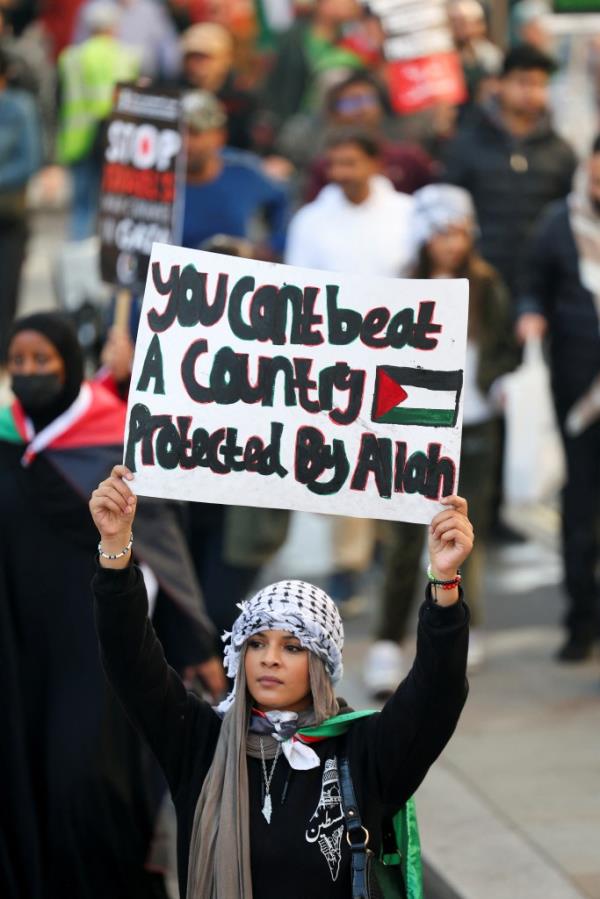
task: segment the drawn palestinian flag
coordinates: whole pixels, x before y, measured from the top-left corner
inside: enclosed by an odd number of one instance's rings
[[[456,424],[463,381],[463,370],[451,371],[438,371],[390,366],[377,366],[371,420],[378,423],[432,427],[452,427]]]

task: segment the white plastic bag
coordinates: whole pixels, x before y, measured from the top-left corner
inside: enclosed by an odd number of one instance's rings
[[[552,400],[549,371],[543,356],[541,343],[538,339],[526,342],[522,366],[504,378],[506,431],[503,478],[505,502],[509,505],[519,505],[537,503],[553,498],[563,485],[565,478],[564,452]]]

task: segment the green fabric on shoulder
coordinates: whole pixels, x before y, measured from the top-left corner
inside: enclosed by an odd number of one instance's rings
[[[407,899],[424,899],[420,839],[414,799],[411,797],[403,807],[394,815],[393,820],[397,853],[381,855],[380,860],[384,866],[391,868],[401,864]],[[376,713],[376,710],[359,710],[338,715],[326,720],[320,726],[304,728],[298,732],[301,736],[326,738],[340,736],[347,732],[354,721]],[[390,886],[393,880],[390,869]]]
[[[16,444],[23,444],[23,440],[19,433],[10,407],[0,407],[0,441]]]
[[[305,728],[299,730],[299,735],[310,737],[324,737],[326,738],[339,736],[347,732],[349,725],[354,721],[361,718],[375,714],[376,710],[360,710],[341,714],[328,719],[318,726]]]

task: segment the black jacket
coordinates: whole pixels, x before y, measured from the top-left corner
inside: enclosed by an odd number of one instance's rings
[[[565,141],[552,130],[548,119],[544,119],[536,130],[524,138],[514,138],[503,126],[494,107],[475,111],[472,117],[448,148],[442,180],[459,185],[472,193],[481,232],[479,246],[483,258],[499,271],[514,297],[519,294],[527,243],[535,223],[547,204],[565,196],[569,192],[576,163],[574,153]]]
[[[119,571],[98,570],[93,581],[96,621],[104,667],[111,683],[132,721],[148,741],[167,777],[177,811],[180,894],[185,897],[190,836],[197,799],[214,754],[221,722],[210,706],[186,691],[176,673],[166,665],[161,646],[146,615],[146,593],[140,572],[135,566]],[[371,846],[378,847],[382,814],[400,807],[415,791],[454,731],[467,694],[466,659],[468,636],[468,608],[461,602],[449,608],[437,607],[428,598],[420,612],[417,657],[410,673],[380,713],[354,722],[346,746],[363,819],[372,836]],[[261,899],[280,899],[284,882],[287,899],[305,899],[306,895],[324,896],[323,883],[330,882],[327,897],[350,896],[349,858],[345,840],[341,840],[341,817],[327,802],[321,834],[312,833],[327,785],[325,776],[334,764],[337,741],[329,739],[314,745],[324,764],[321,768],[293,773],[285,802],[281,807],[287,764],[282,758],[272,784],[274,807],[271,826],[260,818],[262,773],[259,760],[249,758],[251,857],[254,894]]]
[[[550,338],[550,356],[553,388],[560,417],[564,417],[574,402],[585,393],[591,383],[600,373],[600,333],[598,316],[592,294],[582,284],[579,273],[579,257],[570,221],[567,200],[552,204],[538,225],[531,246],[523,286],[523,291],[518,304],[518,312],[537,312],[548,318]]]

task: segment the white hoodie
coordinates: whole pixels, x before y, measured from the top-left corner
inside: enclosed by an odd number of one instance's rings
[[[325,187],[314,201],[300,209],[293,218],[289,227],[285,257],[287,263],[296,266],[345,272],[399,277],[411,259],[411,242],[409,238],[409,224],[413,203],[412,196],[397,192],[388,178],[378,175],[371,179],[369,197],[361,204],[350,203],[338,185],[331,184]]]

